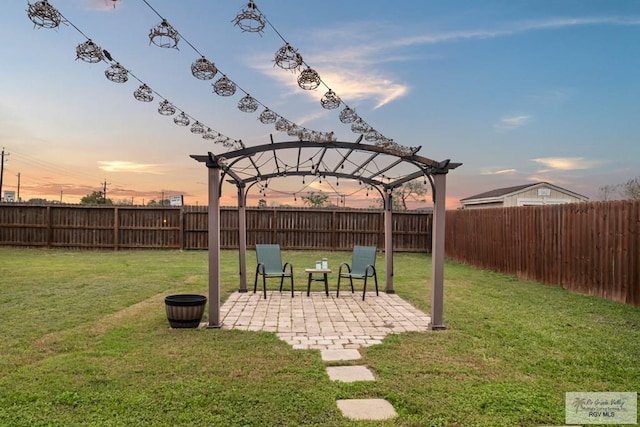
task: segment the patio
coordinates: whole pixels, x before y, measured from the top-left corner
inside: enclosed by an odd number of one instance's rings
[[[355,349],[381,343],[388,334],[410,331],[429,331],[430,317],[396,295],[381,292],[379,296],[372,292],[367,294],[367,298],[363,302],[361,293],[343,292],[337,299],[334,292],[327,297],[324,292],[312,292],[307,298],[306,291],[297,291],[294,298],[287,292],[268,291],[266,301],[261,292],[233,293],[221,307],[222,329],[234,329],[275,332],[279,338],[290,344],[294,349],[307,349],[330,350]]]

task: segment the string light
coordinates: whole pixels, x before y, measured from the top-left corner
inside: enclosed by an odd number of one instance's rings
[[[86,62],[91,63],[96,63],[100,62],[104,60],[102,49],[98,46],[90,39],[76,46],[76,59],[80,59]]]
[[[149,34],[150,44],[152,43],[159,47],[164,48],[171,48],[178,49],[178,44],[180,37],[177,31],[168,23],[166,19],[163,19],[162,22],[155,27],[150,30]]]
[[[169,116],[175,114],[176,110],[174,106],[167,100],[164,100],[160,102],[158,109],[158,113],[162,115]]]
[[[143,84],[137,88],[134,92],[134,98],[140,101],[145,102],[151,102],[154,98],[152,90],[145,84]]]
[[[120,83],[124,83],[128,81],[128,71],[118,63],[112,65],[105,71],[105,75],[107,79],[113,82]]]
[[[58,11],[45,0],[41,0],[34,3],[35,4],[28,3],[28,7],[27,12],[29,19],[33,22],[35,27],[44,28],[57,28],[62,21],[62,16]]]
[[[236,91],[236,84],[234,83],[225,76],[224,76],[219,79],[212,85],[214,92],[220,96],[232,96]]]
[[[251,113],[255,112],[258,108],[258,102],[252,97],[248,94],[239,100],[238,105],[238,109],[244,112]]]
[[[308,67],[304,70],[301,73],[297,80],[298,84],[302,89],[307,90],[314,90],[319,87],[321,81],[320,77],[316,71]]]
[[[243,32],[262,32],[266,24],[264,15],[259,12],[254,2],[250,0],[247,6],[238,13],[233,21]]]
[[[191,66],[191,71],[193,76],[201,80],[209,80],[214,78],[218,71],[215,65],[203,56],[196,60]]]
[[[174,117],[173,121],[176,125],[184,127],[184,126],[188,126],[190,124],[190,120],[187,115],[183,112],[181,112],[178,116]]]

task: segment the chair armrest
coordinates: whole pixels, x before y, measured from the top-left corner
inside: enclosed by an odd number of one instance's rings
[[[286,261],[283,267],[283,273],[287,273],[286,272],[287,267],[289,267],[289,273],[292,277],[293,275],[293,267],[291,263],[287,262]]]
[[[376,271],[374,266],[372,265],[367,265],[365,269],[365,276],[370,277],[376,276]],[[370,268],[372,270],[372,274],[370,276],[369,272]]]
[[[350,274],[351,272],[351,268],[348,263],[341,263],[339,267],[339,273],[337,274],[341,275],[343,274],[342,272],[342,268],[345,267],[346,267],[347,270],[347,274]]]
[[[256,273],[259,274],[265,274],[265,270],[264,265],[263,263],[259,263],[257,264]]]

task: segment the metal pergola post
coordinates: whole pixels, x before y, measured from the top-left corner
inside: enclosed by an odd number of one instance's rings
[[[239,254],[239,267],[240,281],[239,292],[243,293],[247,293],[247,280],[246,257],[247,248],[246,233],[246,213],[245,190],[244,185],[238,185],[238,232]]]
[[[384,220],[385,248],[386,274],[386,293],[391,294],[395,293],[393,285],[393,234],[392,229],[393,219],[392,215],[393,209],[392,190],[388,189],[384,194],[385,198],[384,208],[385,208]]]
[[[445,240],[446,191],[446,173],[433,173],[434,183],[434,205],[433,220],[432,243],[432,277],[431,310],[431,320],[430,329],[435,330],[446,329],[443,320],[443,306],[444,262]]]
[[[208,195],[209,199],[208,220],[208,246],[209,268],[209,290],[208,328],[221,328],[220,313],[220,205],[220,167],[216,164],[207,164],[209,177],[208,182]]]

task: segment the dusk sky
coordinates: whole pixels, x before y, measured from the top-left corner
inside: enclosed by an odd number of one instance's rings
[[[459,199],[497,188],[546,181],[596,200],[600,186],[620,184],[640,175],[640,1],[557,0],[448,2],[442,1],[255,0],[269,22],[262,34],[241,31],[232,21],[247,0],[49,0],[68,22],[56,29],[36,28],[27,15],[28,1],[10,0],[0,18],[0,144],[6,151],[2,191],[17,191],[19,173],[21,199],[41,198],[72,203],[107,184],[107,198],[142,202],[182,194],[186,204],[207,204],[207,167],[189,158],[189,154],[224,153],[227,149],[190,132],[156,111],[163,98],[213,130],[251,146],[268,143],[270,133],[277,142],[294,139],[257,120],[258,114],[241,112],[235,105],[246,92],[283,117],[309,129],[335,133],[339,141],[355,141],[358,135],[338,120],[339,110],[324,110],[318,101],[327,90],[304,91],[297,86],[296,74],[274,66],[274,54],[283,44],[283,38],[298,50],[305,62],[317,71],[325,83],[375,129],[403,146],[422,146],[418,154],[431,159],[464,163],[447,176],[447,208],[459,208]],[[90,38],[137,78],[118,84],[105,79],[106,62],[92,64],[76,59],[76,46]],[[299,180],[286,178],[272,182],[266,194],[267,202],[302,206],[292,195],[299,190]],[[161,22],[160,15],[183,36],[176,50],[150,44],[149,31]],[[201,81],[191,76],[190,65],[200,57],[199,51],[220,69],[214,80]],[[340,185],[349,206],[366,207],[375,204],[375,195],[365,196],[356,183]],[[214,95],[211,84],[224,74],[242,89],[232,97]],[[131,95],[143,81],[156,92],[153,102],[140,102]],[[235,189],[224,186],[223,205],[235,205]],[[312,190],[332,193],[335,189],[314,182]],[[249,206],[262,196],[249,194]]]

